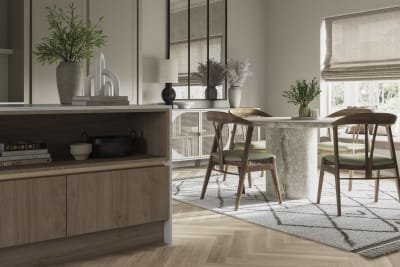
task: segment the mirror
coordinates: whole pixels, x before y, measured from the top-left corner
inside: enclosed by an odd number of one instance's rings
[[[209,67],[209,59],[225,65],[227,56],[226,41],[226,23],[227,18],[226,14],[227,0],[168,0],[169,8],[168,16],[169,22],[169,40],[168,44],[169,58],[178,60],[179,66],[179,82],[173,86],[176,92],[176,100],[194,99],[197,100],[205,99],[209,100],[222,99],[226,99],[226,80],[219,85],[215,86],[216,94],[209,93],[213,78],[212,67],[207,68],[206,77],[201,79],[197,76],[199,64],[203,64]]]

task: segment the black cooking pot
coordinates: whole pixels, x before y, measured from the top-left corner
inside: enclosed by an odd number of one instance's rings
[[[126,136],[89,136],[85,133],[82,133],[81,138],[83,142],[87,142],[92,144],[92,152],[89,157],[95,158],[116,157],[130,156],[129,155],[133,154],[134,150],[134,146],[136,138],[136,131],[131,131],[130,135]]]

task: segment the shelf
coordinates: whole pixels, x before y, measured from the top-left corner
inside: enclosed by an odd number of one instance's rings
[[[6,49],[0,48],[0,55],[9,55],[13,54],[13,50],[11,49]]]
[[[82,161],[76,161],[71,158],[65,159],[53,159],[53,163],[5,167],[0,167],[0,181],[22,179],[39,177],[52,176],[69,175],[73,174],[94,172],[115,170],[133,168],[147,167],[164,165],[168,163],[168,160],[164,157],[160,157],[149,155],[138,154],[130,156],[115,158],[108,158],[90,159]]]

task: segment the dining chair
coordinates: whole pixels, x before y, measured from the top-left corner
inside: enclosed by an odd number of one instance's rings
[[[214,111],[209,111],[206,114],[208,120],[212,122],[215,130],[215,135],[204,182],[200,198],[204,199],[212,170],[224,173],[239,175],[239,180],[235,205],[235,210],[238,210],[242,193],[244,189],[244,182],[246,173],[250,171],[256,171],[267,170],[271,171],[272,176],[279,203],[282,203],[279,178],[277,172],[276,159],[275,155],[270,154],[262,150],[251,150],[251,141],[254,129],[258,124],[233,115],[234,114]],[[232,149],[224,150],[224,146],[222,136],[222,130],[230,124],[246,127],[246,134],[244,148],[243,150],[236,150]],[[232,173],[225,169],[226,165],[235,166],[238,168],[238,173]]]
[[[345,116],[336,120],[333,124],[334,155],[326,155],[322,157],[321,162],[320,174],[318,188],[317,203],[320,204],[324,173],[327,172],[332,173],[335,177],[336,196],[337,206],[337,214],[341,217],[341,207],[340,180],[344,179],[355,180],[376,180],[375,195],[376,193],[375,201],[379,192],[379,181],[382,179],[395,179],[399,199],[400,201],[400,181],[399,172],[391,127],[395,123],[397,118],[395,115],[387,113],[359,113]],[[364,125],[366,130],[371,124],[373,128],[372,140],[370,144],[368,140],[368,131],[364,131],[364,137],[363,141],[364,147],[364,153],[350,154],[343,154],[339,148],[338,133],[338,127],[346,125]],[[375,145],[378,128],[380,126],[385,126],[387,137],[387,142],[389,146],[389,156],[375,154]],[[361,171],[365,172],[365,177],[341,177],[340,170]],[[381,176],[381,170],[391,170],[395,173],[390,176]]]
[[[237,134],[240,130],[241,132],[240,136],[245,136],[246,126],[242,125],[238,125],[234,124],[232,130],[231,134],[232,138],[230,140],[229,148],[235,150],[243,150],[245,142],[244,140],[238,140],[239,135]],[[234,108],[229,110],[229,113],[241,118],[245,118],[251,116],[270,117],[272,116],[264,112],[259,109],[255,108]],[[261,150],[266,151],[266,140],[257,140],[251,142],[250,147],[251,150]],[[252,187],[252,183],[251,172],[248,172],[248,183],[250,188]],[[261,170],[261,177],[264,177],[264,172]],[[224,182],[226,179],[226,172],[224,175]]]
[[[355,153],[364,151],[364,144],[359,142],[359,135],[361,132],[362,126],[358,125],[348,127],[350,130],[350,134],[352,134],[352,138],[351,142],[339,142],[339,148],[340,152],[347,153],[351,153],[355,154]],[[357,107],[350,107],[334,112],[325,117],[331,118],[335,118],[349,115],[353,114],[364,113],[372,113],[373,111],[372,109]],[[328,127],[328,135],[329,141],[319,142],[318,147],[318,153],[320,154],[329,153],[333,154],[334,146],[333,138],[331,133],[331,129]],[[349,180],[348,187],[348,191],[352,191],[352,180]],[[351,178],[353,175],[353,171],[348,171]]]

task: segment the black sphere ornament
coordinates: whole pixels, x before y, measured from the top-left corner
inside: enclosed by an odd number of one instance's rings
[[[162,94],[162,98],[166,105],[172,105],[174,100],[175,100],[176,95],[175,91],[172,87],[172,83],[166,83],[166,87],[163,89]]]

